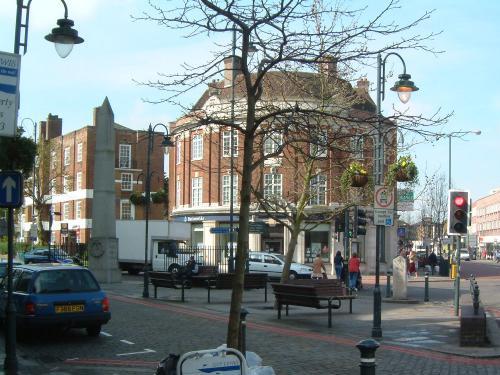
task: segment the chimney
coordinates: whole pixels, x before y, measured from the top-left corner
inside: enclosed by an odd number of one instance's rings
[[[224,87],[229,87],[232,85],[233,69],[232,63],[233,57],[228,57],[224,59]],[[241,70],[241,58],[235,55],[234,60],[235,60],[234,75],[235,77]]]
[[[337,59],[332,56],[326,54],[320,62],[320,66],[319,67],[320,73],[324,74],[330,77],[336,77],[338,73],[337,66]]]
[[[54,138],[58,137],[62,135],[62,119],[57,116],[58,115],[53,115],[49,114],[45,125],[45,135],[44,139],[47,141]]]
[[[357,88],[360,89],[364,90],[364,92],[368,93],[369,91],[370,82],[368,81],[366,77],[362,77],[364,78],[360,78],[357,82]]]

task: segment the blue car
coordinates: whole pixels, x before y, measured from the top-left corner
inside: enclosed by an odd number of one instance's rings
[[[85,328],[89,336],[98,336],[101,330],[101,326],[109,321],[111,317],[108,297],[101,289],[93,274],[86,268],[71,264],[48,263],[44,264],[22,265],[13,268],[13,298],[16,310],[16,321],[19,332],[34,332],[40,328]],[[0,319],[5,322],[5,316],[7,296],[7,279],[5,276],[0,282]]]

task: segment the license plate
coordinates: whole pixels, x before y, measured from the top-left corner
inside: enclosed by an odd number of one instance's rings
[[[55,312],[58,313],[70,313],[83,312],[84,310],[84,305],[79,305],[63,305],[55,306]]]

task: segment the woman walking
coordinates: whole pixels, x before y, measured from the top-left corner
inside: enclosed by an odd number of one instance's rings
[[[334,258],[334,265],[337,279],[341,279],[343,264],[343,258],[340,251],[337,251],[337,252]]]

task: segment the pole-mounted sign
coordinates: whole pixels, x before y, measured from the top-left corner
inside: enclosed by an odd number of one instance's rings
[[[22,206],[23,202],[23,178],[21,173],[17,171],[0,171],[0,208],[17,208]]]
[[[0,136],[9,137],[13,137],[16,135],[17,115],[19,104],[19,80],[21,60],[21,56],[19,55],[0,51]]]

